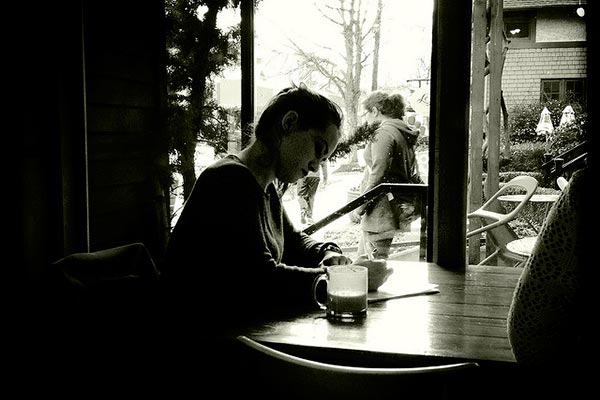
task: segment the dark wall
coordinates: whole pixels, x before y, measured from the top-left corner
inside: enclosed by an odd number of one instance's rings
[[[164,40],[162,19],[164,12],[159,1],[130,0],[126,1],[87,1],[84,10],[84,25],[89,187],[90,245],[92,251],[132,241],[142,241],[156,253],[161,251],[164,230],[159,222],[166,220],[164,200],[157,177],[167,162],[166,156],[160,152],[163,135],[164,86]]]
[[[18,276],[36,280],[48,263],[74,252],[93,251],[136,241],[144,242],[155,257],[160,258],[164,249],[167,229],[166,198],[159,181],[160,173],[167,164],[167,155],[161,146],[164,136],[164,108],[166,92],[164,62],[164,7],[163,0],[83,1],[29,3],[15,6],[9,17],[20,18],[23,29],[15,38],[14,79],[18,83],[16,103],[18,111],[15,152],[17,187],[13,194],[16,202],[14,243],[18,256],[13,266]]]

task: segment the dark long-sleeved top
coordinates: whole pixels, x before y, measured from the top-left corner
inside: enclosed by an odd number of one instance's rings
[[[315,307],[312,298],[312,284],[317,275],[324,272],[317,266],[322,258],[321,248],[324,244],[295,229],[283,207],[280,196],[273,184],[269,184],[266,191],[260,186],[251,172],[237,157],[230,155],[205,169],[198,178],[171,235],[162,274],[164,281],[179,296],[183,296],[193,310],[195,302],[199,309],[213,307],[216,301],[236,314],[251,318],[251,314],[274,309],[285,309],[299,307]]]

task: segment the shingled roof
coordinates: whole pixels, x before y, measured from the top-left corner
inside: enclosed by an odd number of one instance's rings
[[[584,6],[587,4],[587,0],[504,0],[503,5],[503,9],[524,9],[552,7],[569,6],[576,6],[580,5]]]

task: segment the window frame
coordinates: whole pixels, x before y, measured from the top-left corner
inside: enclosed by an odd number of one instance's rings
[[[467,105],[470,104],[470,91],[472,2],[457,2],[450,0],[435,0],[432,21],[431,88],[429,160],[427,235],[427,261],[435,263],[444,268],[455,270],[464,270],[467,264],[466,251],[466,234],[468,150],[469,122]],[[242,80],[242,92],[252,86],[254,75],[253,64],[254,0],[241,0],[242,16],[241,48]],[[253,119],[252,91],[242,95],[242,129],[246,129]]]
[[[567,101],[567,87],[568,83],[581,83],[581,92],[579,97],[574,100],[584,105],[587,103],[586,79],[584,78],[552,78],[550,79],[540,79],[540,102],[545,102],[551,100],[563,101]],[[545,86],[548,84],[553,84],[558,82],[558,99],[552,97],[548,97],[546,93]],[[553,91],[552,93],[557,93]]]
[[[535,43],[536,43],[535,30],[536,32],[536,22],[535,13],[532,11],[521,11],[517,12],[505,11],[503,16],[504,22],[504,30],[510,47],[528,47]],[[510,24],[520,24],[522,23],[527,24],[529,33],[527,37],[510,37],[507,25]]]

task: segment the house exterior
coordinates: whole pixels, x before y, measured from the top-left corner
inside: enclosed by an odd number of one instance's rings
[[[550,99],[561,100],[574,99],[585,105],[587,101],[587,67],[586,0],[503,0],[503,15],[505,31],[508,41],[508,45],[502,79],[502,88],[505,101],[509,111],[511,107],[518,104],[533,103]]]

